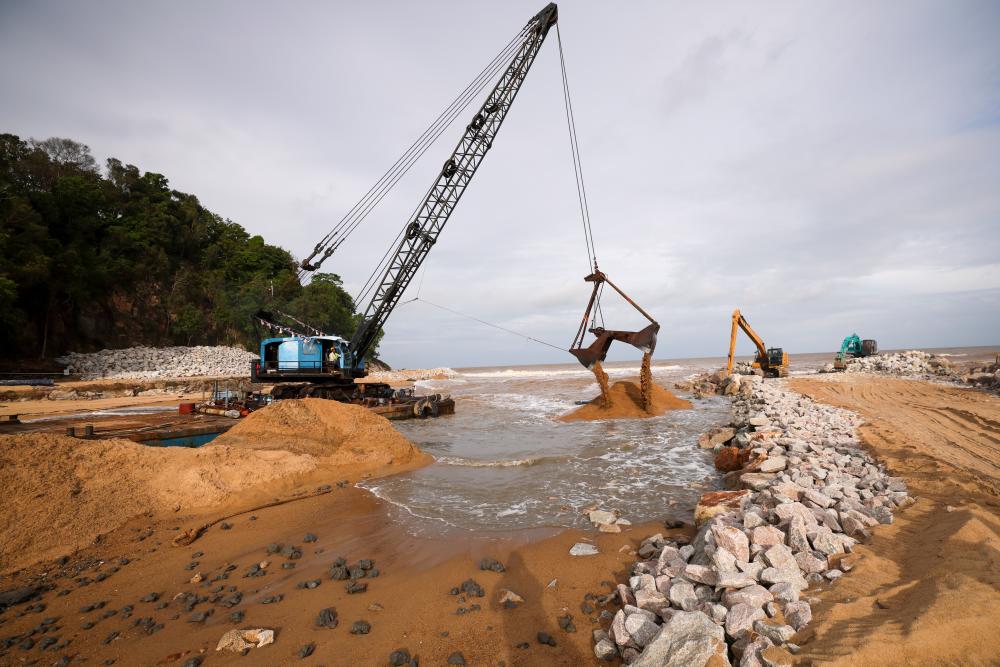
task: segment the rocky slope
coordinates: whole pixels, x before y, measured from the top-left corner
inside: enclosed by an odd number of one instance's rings
[[[257,359],[257,355],[237,347],[213,346],[197,346],[193,347],[168,347],[164,348],[138,347],[119,349],[108,349],[93,353],[70,353],[56,360],[65,365],[70,374],[79,374],[85,379],[155,379],[189,377],[249,377],[251,361]]]
[[[735,392],[733,429],[729,440],[714,445],[721,455],[727,452],[741,455],[747,466],[726,474],[726,482],[737,490],[704,494],[695,514],[700,529],[689,545],[654,534],[642,543],[628,583],[619,585],[618,594],[622,607],[613,618],[610,630],[595,633],[595,656],[607,660],[619,655],[629,665],[671,665],[737,664],[743,667],[790,664],[797,647],[791,639],[811,621],[811,603],[806,591],[812,585],[835,581],[851,569],[851,549],[879,523],[892,523],[894,510],[912,502],[902,481],[891,477],[861,449],[855,430],[860,420],[850,412],[822,405],[784,389],[781,384],[746,375]]]

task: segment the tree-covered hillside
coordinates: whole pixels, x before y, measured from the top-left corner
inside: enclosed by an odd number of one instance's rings
[[[279,308],[326,331],[349,337],[357,320],[352,300],[335,274],[319,274],[304,288],[296,278],[296,265],[290,253],[246,232],[241,226],[202,207],[195,196],[170,189],[167,178],[109,158],[102,174],[87,146],[66,139],[24,140],[10,134],[0,134],[0,344],[6,359],[50,357],[71,350],[79,351],[144,344],[152,345],[241,344],[252,350],[258,334],[250,316],[260,308]]]

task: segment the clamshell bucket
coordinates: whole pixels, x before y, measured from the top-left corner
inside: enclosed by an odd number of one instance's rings
[[[603,362],[613,341],[620,341],[630,344],[644,353],[644,357],[651,357],[655,348],[660,325],[628,296],[595,267],[595,272],[585,277],[585,281],[594,283],[593,291],[573,344],[569,352],[575,356],[584,367],[592,370],[595,364]],[[640,331],[610,330],[595,326],[588,329],[587,325],[592,313],[598,305],[601,288],[604,283],[609,285],[651,323]],[[588,331],[597,337],[588,347],[583,347],[583,339]]]

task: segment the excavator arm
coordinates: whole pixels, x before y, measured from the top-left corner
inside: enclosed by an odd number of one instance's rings
[[[727,374],[732,374],[734,359],[737,334],[738,329],[742,329],[754,344],[758,351],[757,360],[765,371],[767,370],[768,360],[768,353],[765,345],[763,341],[752,328],[742,315],[739,309],[733,311],[732,318],[731,337],[727,365]]]
[[[530,20],[521,34],[523,39],[506,69],[486,100],[472,118],[452,154],[444,163],[442,169],[414,218],[408,225],[368,303],[360,324],[350,342],[349,350],[356,364],[362,360],[436,241],[491,146],[550,29],[558,20],[557,4],[550,3]]]

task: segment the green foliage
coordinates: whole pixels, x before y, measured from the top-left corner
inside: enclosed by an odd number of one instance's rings
[[[298,280],[296,263],[289,253],[202,207],[195,196],[170,189],[167,178],[109,158],[104,176],[100,173],[88,147],[64,138],[25,141],[11,134],[0,134],[0,337],[5,357],[20,358],[56,355],[66,351],[144,344],[240,344],[255,350],[258,335],[250,316],[262,307],[279,307],[326,331],[349,337],[357,323],[354,305],[337,275],[319,274],[304,288]]]

